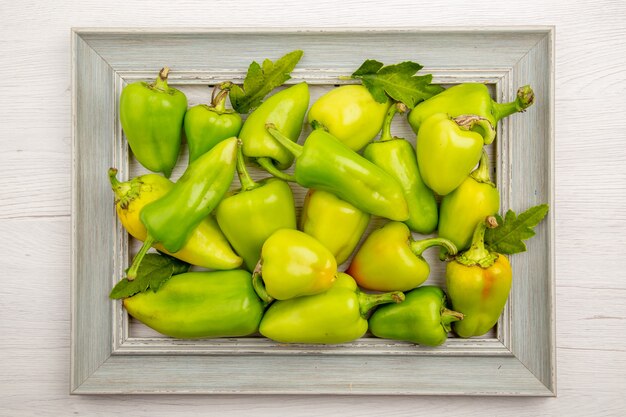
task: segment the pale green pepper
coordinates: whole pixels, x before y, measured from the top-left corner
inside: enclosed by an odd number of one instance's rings
[[[259,330],[262,335],[276,341],[286,343],[321,343],[325,344],[349,342],[362,337],[368,329],[367,314],[376,305],[394,302],[398,303],[404,301],[404,294],[400,292],[377,294],[368,294],[360,291],[352,277],[344,273],[339,273],[336,282],[329,290],[319,294],[274,302],[267,310],[261,322]]]
[[[383,103],[377,102],[363,85],[345,85],[333,89],[319,98],[312,106],[308,114],[308,121],[314,125],[320,125],[330,133],[353,150],[358,151],[374,138],[381,130],[386,112],[390,105],[390,101]]]
[[[288,168],[293,163],[294,155],[288,151],[268,133],[265,127],[267,123],[271,123],[286,137],[291,141],[297,141],[303,126],[303,122],[309,103],[309,91],[307,83],[300,83],[283,90],[270,97],[248,116],[241,130],[239,137],[243,144],[243,152],[246,157],[252,158],[263,167],[273,174],[276,169],[280,170]]]
[[[336,259],[337,264],[341,264],[347,260],[358,244],[369,223],[370,215],[360,210],[351,204],[326,191],[310,189],[305,198],[301,214],[300,229],[318,240],[332,252]]]
[[[317,294],[328,290],[336,279],[337,271],[337,263],[331,252],[314,238],[298,230],[280,229],[272,234],[263,244],[260,261],[253,275],[255,286],[262,299],[268,301],[272,299],[283,300],[300,296]],[[262,284],[258,278],[262,278]],[[265,292],[267,296],[261,295]]]

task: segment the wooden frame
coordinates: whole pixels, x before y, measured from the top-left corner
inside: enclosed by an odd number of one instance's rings
[[[517,28],[337,29],[158,29],[72,29],[73,138],[71,392],[77,394],[152,393],[333,394],[518,395],[555,396],[554,267],[554,27],[521,27]],[[109,166],[119,166],[122,177],[129,173],[129,158],[118,121],[117,100],[125,81],[149,78],[163,61],[176,63],[171,82],[183,84],[205,84],[225,79],[240,80],[250,60],[274,57],[292,49],[304,49],[305,56],[294,73],[294,81],[305,80],[312,84],[339,84],[337,76],[348,74],[367,57],[391,63],[409,59],[424,63],[439,83],[480,82],[494,83],[497,100],[509,101],[519,85],[532,84],[538,103],[521,118],[512,117],[500,123],[496,161],[502,209],[522,210],[547,201],[552,209],[547,220],[540,225],[527,252],[513,256],[514,281],[510,297],[494,338],[465,340],[452,338],[440,348],[426,348],[405,343],[369,338],[338,346],[282,345],[260,338],[246,338],[192,341],[128,337],[128,322],[119,302],[112,302],[106,297],[128,262],[128,239],[116,220],[106,173]]]

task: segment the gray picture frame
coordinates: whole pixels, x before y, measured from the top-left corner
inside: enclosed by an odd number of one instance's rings
[[[556,392],[555,324],[554,165],[554,26],[535,27],[358,29],[148,29],[72,28],[72,102],[73,116],[72,154],[71,394],[158,393],[205,394],[289,394],[484,395],[554,396]],[[439,348],[427,348],[406,343],[370,338],[342,345],[283,345],[257,337],[207,340],[182,340],[129,336],[128,321],[120,302],[108,300],[108,294],[128,263],[128,238],[116,219],[106,171],[111,165],[119,168],[121,177],[129,173],[129,155],[118,120],[118,96],[125,81],[150,78],[164,62],[173,62],[172,83],[205,84],[227,78],[240,81],[249,63],[264,57],[276,57],[295,48],[306,52],[292,80],[321,84],[339,83],[338,76],[351,73],[364,59],[375,58],[389,64],[412,59],[426,64],[438,83],[483,82],[493,84],[498,101],[511,101],[519,85],[532,84],[538,102],[521,118],[508,118],[499,123],[496,160],[502,209],[522,210],[546,202],[552,207],[547,219],[539,225],[527,252],[511,257],[514,279],[510,297],[493,339],[451,339]]]

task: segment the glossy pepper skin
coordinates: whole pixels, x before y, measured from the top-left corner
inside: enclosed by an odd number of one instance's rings
[[[409,218],[408,208],[401,186],[393,177],[377,166],[370,162],[322,129],[316,129],[307,138],[303,146],[297,144],[290,141],[285,137],[272,125],[268,125],[268,130],[283,146],[296,156],[294,175],[295,181],[303,187],[326,191],[334,194],[353,205],[364,212],[394,220],[404,221]]]
[[[162,197],[170,191],[174,185],[171,181],[158,174],[149,174],[136,177],[127,182],[119,182],[116,177],[117,170],[111,167],[109,174],[112,188],[115,194],[116,210],[121,223],[130,235],[139,240],[144,241],[147,237],[147,231],[140,219],[140,212],[146,205]],[[178,252],[170,253],[159,243],[152,246],[156,249],[190,264],[212,269],[234,269],[241,265],[242,260],[232,249],[213,216],[207,216],[193,231],[188,241]]]
[[[243,155],[240,147],[237,158],[237,169],[241,184],[240,190],[222,200],[215,211],[215,216],[220,227],[237,253],[244,258],[245,267],[250,271],[254,269],[260,257],[263,244],[274,232],[280,229],[296,229],[297,225],[296,221],[295,204],[292,191],[287,183],[281,180],[273,178],[266,179],[258,183],[253,181],[246,169]]]
[[[459,251],[470,248],[473,234],[476,224],[484,220],[487,216],[493,215],[499,211],[500,196],[495,184],[491,183],[489,160],[485,151],[483,149],[479,167],[452,192],[444,197],[441,202],[438,232],[439,237],[445,238],[453,242]]]
[[[334,285],[327,291],[320,294],[296,298],[284,301],[276,301],[267,310],[261,322],[259,330],[262,335],[276,341],[284,343],[304,343],[323,344],[346,343],[362,337],[368,329],[367,314],[376,305],[393,302],[402,302],[405,294],[398,292],[379,294],[369,294],[361,292],[352,278],[344,273],[340,273]]]
[[[287,229],[282,229],[273,233],[265,242],[262,247],[260,260],[253,277],[258,282],[258,277],[262,278],[265,291],[272,299],[283,300],[306,295],[312,295],[328,290],[336,279],[337,271],[337,263],[331,254],[320,242],[308,235],[297,230]],[[257,288],[258,293],[263,292]],[[262,299],[268,299],[262,295]]]
[[[299,229],[309,235],[315,238],[331,251],[336,260],[337,264],[341,264],[347,260],[358,244],[369,223],[370,215],[358,209],[351,204],[326,191],[310,189],[306,195],[302,209]]]
[[[369,327],[372,334],[380,338],[407,341],[426,346],[439,346],[446,341],[452,323],[464,319],[462,314],[448,309],[446,305],[446,295],[441,288],[434,286],[422,286],[405,294],[405,301],[396,305],[391,304],[379,307],[369,319]]]
[[[167,85],[167,79],[170,69],[166,67],[160,71],[155,83],[139,82],[132,83],[123,88],[120,98],[120,121],[130,147],[136,159],[146,168],[154,172],[160,172],[169,178],[178,158],[182,137],[183,119],[188,106],[186,96],[180,91]]]
[[[346,272],[354,278],[360,287],[371,290],[380,291],[408,291],[422,284],[428,278],[430,271],[429,265],[421,255],[424,250],[433,246],[443,246],[452,254],[456,253],[456,249],[450,241],[440,238],[434,238],[417,241],[413,240],[409,229],[404,223],[396,222],[390,222],[370,234],[355,255],[350,266]]]
[[[130,315],[162,334],[177,338],[210,338],[246,336],[256,333],[266,305],[257,296],[252,285],[250,272],[240,270],[233,271],[199,272],[190,272],[172,276],[157,292],[148,291],[137,294],[123,301],[124,306]]]
[[[478,162],[482,152],[483,145],[492,141],[495,136],[495,131],[490,123],[486,119],[475,116],[463,116],[452,119],[444,113],[438,113],[425,120],[420,127],[417,137],[417,160],[421,176],[425,184],[437,194],[444,196],[456,189],[467,177]],[[483,139],[484,132],[489,132],[487,139]],[[480,128],[482,133],[473,130]]]
[[[402,138],[392,137],[390,129],[393,118],[397,111],[406,111],[406,106],[401,103],[394,103],[388,110],[383,126],[382,134],[380,139],[369,144],[363,151],[363,156],[396,179],[403,189],[403,193],[408,206],[409,218],[403,222],[413,231],[423,234],[428,234],[433,232],[437,226],[438,218],[438,208],[434,193],[426,185],[420,175],[415,152],[411,144]]]
[[[353,150],[358,151],[374,138],[381,130],[386,112],[390,105],[389,100],[385,103],[378,103],[363,85],[344,85],[331,90],[319,98],[311,107],[308,114],[308,122],[314,124],[321,124],[323,128]]]
[[[464,320],[453,324],[453,329],[459,336],[464,338],[483,335],[489,331],[497,322],[506,303],[510,291],[512,279],[512,271],[508,260],[504,255],[488,251],[484,246],[484,233],[487,226],[494,227],[498,225],[494,217],[488,217],[486,221],[482,221],[477,224],[473,237],[471,248],[448,263],[446,271],[446,280],[448,293],[453,309],[464,314]]]
[[[211,105],[201,104],[191,107],[186,113],[184,119],[184,129],[189,150],[189,164],[214,147],[218,143],[223,140],[233,137],[238,136],[243,124],[241,116],[233,110],[225,109],[225,102],[228,95],[228,89],[224,89],[214,95]]]
[[[255,158],[261,166],[272,171],[275,166],[278,170],[285,169],[293,164],[293,155],[289,152],[269,134],[265,128],[266,123],[273,123],[277,129],[291,141],[297,141],[302,129],[304,119],[309,103],[310,96],[307,83],[299,83],[273,95],[266,100],[248,116],[241,130],[239,137],[243,143],[243,152],[246,157]]]
[[[231,138],[223,141],[189,165],[182,176],[165,196],[147,205],[141,210],[140,219],[148,231],[148,235],[127,273],[128,280],[133,280],[143,257],[152,244],[156,242],[161,243],[170,253],[174,253],[182,249],[195,229],[217,206],[228,190],[233,179],[235,170],[238,138]]]
[[[486,85],[478,83],[464,83],[449,88],[435,96],[418,104],[409,114],[408,121],[414,132],[418,132],[421,125],[427,118],[437,113],[445,113],[453,117],[470,114],[477,115],[486,119],[495,127],[498,121],[514,113],[523,111],[534,103],[534,93],[529,85],[518,88],[516,100],[509,103],[496,103],[490,96]]]

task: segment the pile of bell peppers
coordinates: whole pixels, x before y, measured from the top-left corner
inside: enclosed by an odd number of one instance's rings
[[[119,220],[131,236],[144,242],[126,273],[126,282],[151,273],[141,262],[151,248],[195,266],[177,271],[155,291],[143,291],[122,300],[128,314],[163,334],[178,338],[263,336],[281,343],[346,343],[367,335],[431,346],[442,345],[452,329],[460,338],[486,334],[496,324],[508,297],[513,275],[506,256],[489,251],[484,244],[485,230],[495,225],[501,197],[491,180],[489,162],[484,146],[495,141],[497,121],[530,106],[535,99],[529,86],[521,87],[514,102],[502,104],[493,101],[485,84],[457,84],[411,107],[390,97],[379,103],[364,85],[346,85],[333,88],[310,105],[309,86],[304,81],[274,93],[246,116],[226,107],[230,82],[215,86],[210,103],[189,107],[184,93],[168,85],[169,69],[163,68],[153,83],[141,82],[126,85],[120,96],[120,121],[133,156],[144,167],[152,172],[120,183],[115,169],[108,170]],[[439,246],[442,261],[447,260],[446,289],[425,284],[431,268],[422,255],[426,249]],[[416,148],[406,139],[391,136],[392,121],[408,114],[406,119],[416,135]],[[176,182],[168,180],[186,143],[189,154],[186,170]],[[309,189],[302,207],[296,207],[292,187]],[[372,216],[389,219],[383,227],[366,234]],[[260,181],[253,180],[249,170],[268,171],[268,177]],[[306,123],[311,130],[301,145],[297,143]],[[233,190],[235,174],[241,187]],[[416,237],[437,232],[437,237]]]

